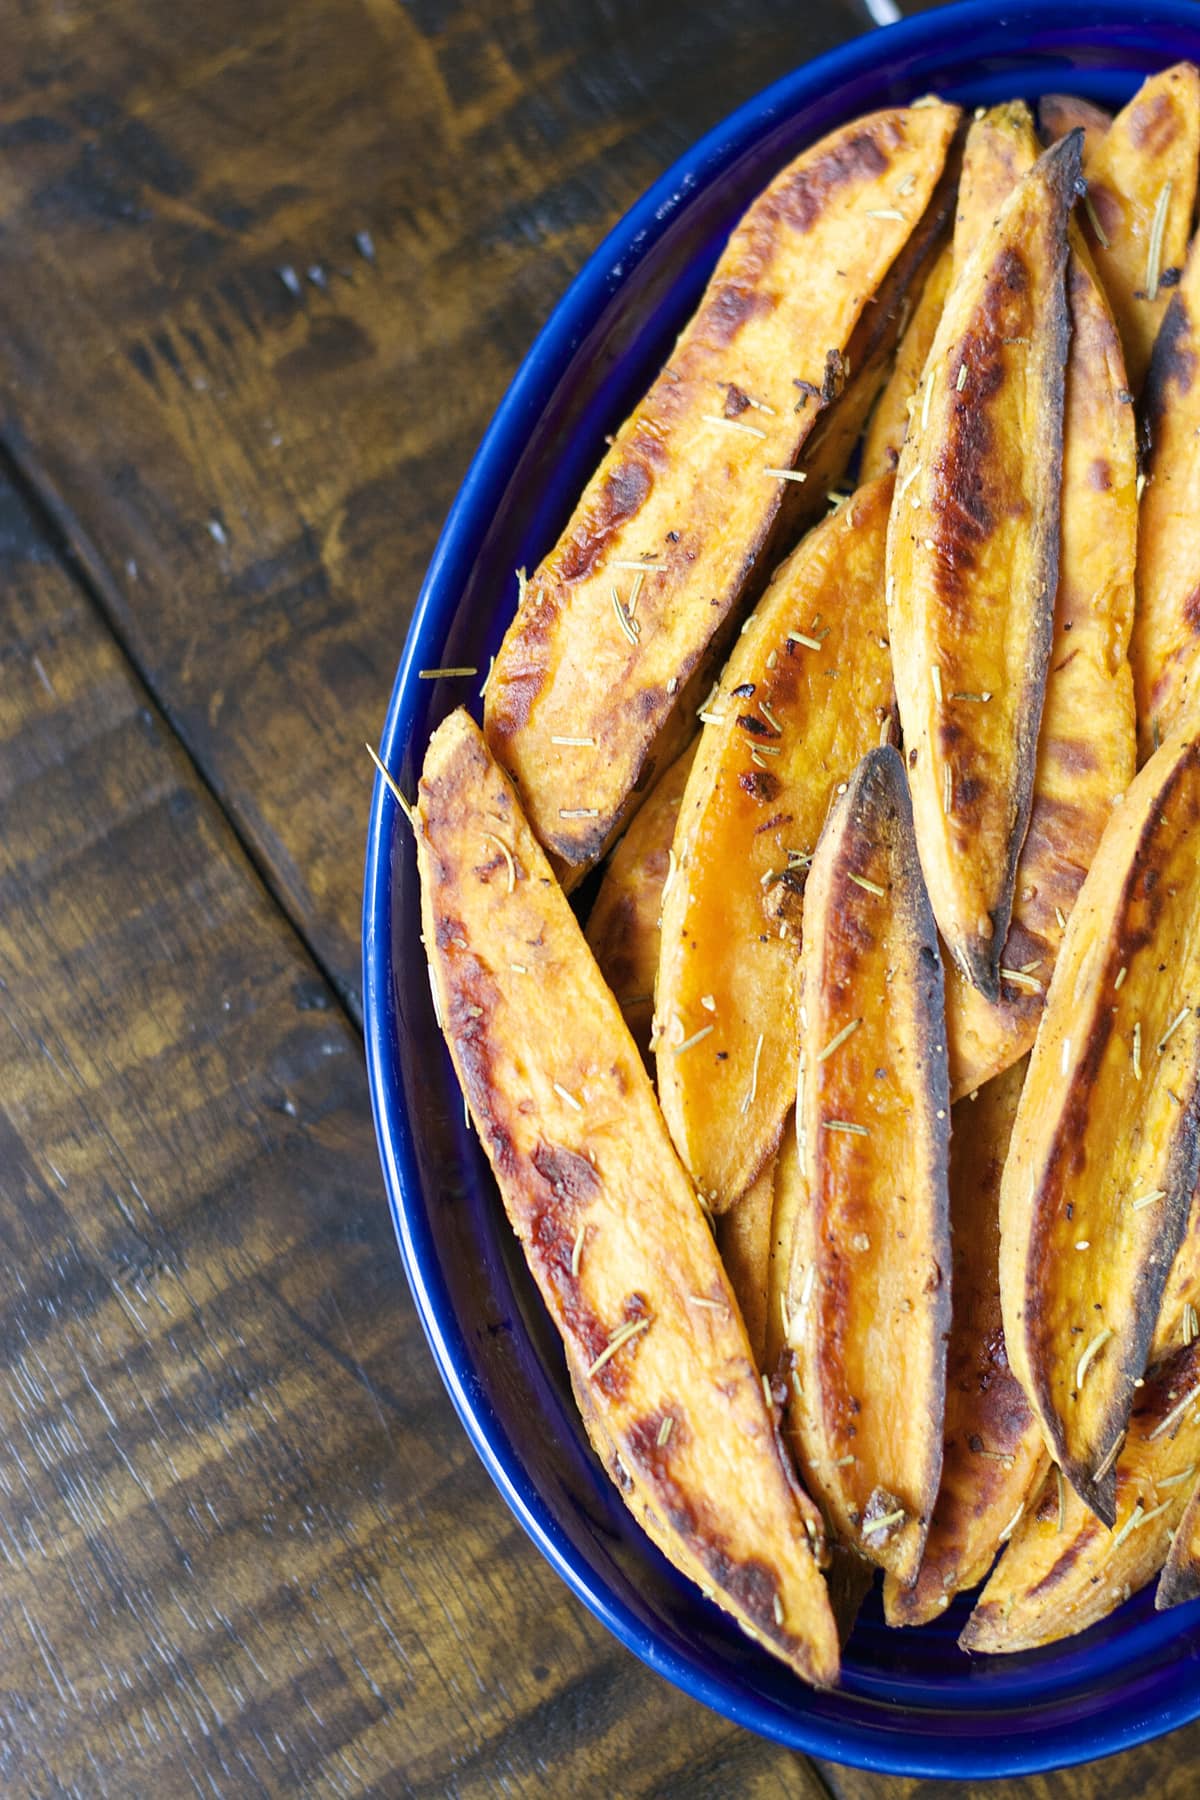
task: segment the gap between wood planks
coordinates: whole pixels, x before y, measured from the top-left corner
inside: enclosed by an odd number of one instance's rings
[[[119,622],[113,600],[113,579],[105,562],[79,521],[44,475],[39,479],[31,458],[23,457],[12,426],[0,432],[0,474],[10,481],[71,579],[92,606],[140,687],[146,692],[185,757],[192,774],[211,799],[265,892],[280,912],[337,1003],[338,1009],[361,1040],[364,1026],[357,994],[347,988],[310,940],[265,863],[218,788],[197,759],[168,702],[137,657]]]

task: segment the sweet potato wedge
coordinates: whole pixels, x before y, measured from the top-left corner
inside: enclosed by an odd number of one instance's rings
[[[796,1017],[793,979],[804,875],[835,789],[893,723],[893,688],[883,595],[884,550],[893,478],[888,476],[860,491],[805,538],[778,571],[740,636],[707,710],[700,743],[685,792],[673,849],[675,873],[663,904],[661,953],[656,994],[659,1102],[681,1156],[711,1208],[720,1214],[746,1190],[775,1148],[796,1084]]]
[[[815,854],[804,902],[800,1068],[796,1159],[781,1159],[781,1175],[794,1174],[799,1190],[780,1209],[794,1220],[785,1297],[786,1338],[793,1357],[787,1419],[803,1477],[837,1537],[906,1583],[915,1579],[937,1490],[942,1454],[946,1337],[950,1324],[950,1253],[947,1184],[949,1123],[941,961],[914,842],[906,781],[898,752],[886,745],[867,754],[833,807]]]
[[[743,1195],[715,1222],[716,1243],[729,1280],[737,1298],[757,1367],[766,1374],[767,1315],[771,1234],[776,1164],[773,1157]]]
[[[976,114],[968,129],[964,147],[952,245],[954,277],[959,278],[972,252],[992,229],[1007,198],[1037,161],[1040,153],[1031,113],[1023,100],[1013,100]]]
[[[834,403],[845,382],[844,355],[861,316],[923,217],[940,179],[959,116],[955,107],[934,103],[873,114],[827,136],[782,171],[743,217],[669,363],[617,435],[559,541],[529,581],[487,685],[486,731],[495,756],[517,779],[530,821],[569,882],[601,855],[644,786],[682,691],[769,562],[792,505],[803,505],[803,484],[789,480],[825,407]]]
[[[696,750],[695,742],[663,772],[613,852],[587,921],[586,938],[604,978],[615,995],[642,1057],[649,1062],[655,983],[659,959],[661,911],[664,887],[673,868],[672,847],[683,792]]]
[[[1025,1073],[1024,1060],[984,1086],[975,1102],[961,1101],[953,1111],[950,1156],[950,1209],[953,1252],[952,1319],[947,1350],[944,1449],[941,1479],[916,1583],[906,1589],[889,1573],[884,1582],[884,1612],[890,1626],[916,1626],[938,1616],[958,1591],[974,1587],[987,1573],[1006,1534],[1047,1464],[1040,1429],[1005,1356],[999,1292],[999,1196],[1001,1176]]]
[[[1136,608],[1131,649],[1141,755],[1145,757],[1195,710],[1200,696],[1200,314],[1200,234],[1192,243],[1180,285],[1170,299],[1154,348],[1143,396],[1143,427],[1148,445],[1140,510]]]
[[[1159,1308],[1157,1320],[1146,1360],[1150,1368],[1200,1337],[1200,1205],[1193,1194],[1183,1236],[1171,1265]]]
[[[748,1631],[807,1679],[828,1684],[838,1673],[837,1635],[793,1479],[786,1466],[734,1297],[691,1185],[674,1155],[637,1050],[506,777],[467,714],[459,710],[438,727],[426,756],[415,817],[424,935],[440,1017],[464,1094],[536,1283],[612,1445],[663,1523],[661,1544],[685,1572],[702,1566],[718,1599]]]
[[[908,426],[910,411],[945,302],[953,266],[953,250],[950,244],[943,245],[929,272],[898,346],[894,366],[878,399],[864,439],[860,478],[864,483],[895,471]]]
[[[1018,1523],[959,1640],[965,1650],[990,1653],[1017,1652],[1057,1641],[1097,1623],[1155,1575],[1166,1559],[1170,1535],[1184,1512],[1200,1449],[1200,1352],[1186,1350],[1150,1376],[1136,1397],[1125,1442],[1115,1474],[1114,1529],[1107,1528],[1051,1467],[1037,1499]]]
[[[1200,1484],[1193,1469],[1189,1471],[1186,1490],[1190,1490],[1189,1499],[1172,1538],[1155,1597],[1156,1610],[1164,1610],[1200,1596]]]
[[[1112,124],[1112,114],[1104,108],[1079,96],[1063,94],[1050,94],[1042,97],[1038,104],[1038,122],[1042,140],[1046,144],[1055,143],[1076,128],[1084,131],[1084,157],[1093,156]]]
[[[1013,191],[951,287],[922,381],[920,399],[901,455],[888,540],[887,597],[898,701],[908,760],[918,846],[935,916],[954,961],[989,1000],[999,998],[999,963],[1010,920],[1017,861],[1028,821],[1058,572],[1063,386],[1069,329],[1064,278],[1068,219],[1079,167],[1079,139],[1070,137],[1047,152]]]
[[[1185,257],[1195,204],[1200,143],[1200,74],[1186,61],[1149,78],[1115,119],[1105,137],[1085,152],[1083,172],[1088,188],[1083,220],[1088,242],[1120,330],[1131,391],[1139,393],[1164,312]]]
[[[1104,835],[1067,927],[1020,1104],[1001,1189],[1001,1290],[1006,1343],[1011,1366],[1039,1415],[1048,1445],[1080,1496],[1109,1524],[1115,1516],[1113,1460],[1154,1335],[1165,1284],[1185,1227],[1200,1166],[1200,872],[1194,851],[1200,810],[1200,734],[1170,739],[1139,773]]]
[[[941,306],[934,310],[941,268],[948,251],[948,233],[953,217],[959,160],[956,146],[945,163],[941,180],[923,214],[881,284],[873,303],[864,308],[842,362],[843,389],[834,404],[824,406],[802,453],[797,470],[806,477],[798,492],[795,524],[803,526],[819,516],[818,500],[831,495],[843,478],[869,418],[873,434],[881,407],[895,405],[894,398],[885,402],[884,391],[891,392],[902,356],[915,361],[917,345],[909,340],[919,317],[929,321],[926,350]],[[859,471],[859,486],[895,469],[895,456],[885,456],[879,467],[871,467],[866,441]],[[923,361],[923,353],[904,399],[914,391]],[[931,282],[930,306],[922,310]],[[792,540],[781,535],[781,546]],[[896,450],[904,435],[900,428]]]
[[[951,1087],[954,1098],[974,1090],[1031,1047],[1064,926],[1114,803],[1132,779],[1135,764],[1132,683],[1128,660],[1137,536],[1136,443],[1119,335],[1076,225],[1071,223],[1067,280],[1071,335],[1065,377],[1059,575],[1029,824],[1018,863],[1011,923],[1003,954],[999,1001],[990,1002],[952,965],[946,972]],[[972,125],[967,142],[954,247],[956,258],[976,243],[1012,186],[1037,161],[1038,149],[1027,108],[1019,103],[994,109]]]

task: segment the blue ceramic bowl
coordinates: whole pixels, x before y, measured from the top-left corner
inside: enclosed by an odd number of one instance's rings
[[[967,1602],[918,1632],[885,1631],[877,1597],[868,1604],[849,1642],[839,1691],[815,1694],[759,1651],[667,1565],[639,1531],[590,1453],[569,1393],[558,1345],[515,1246],[436,1029],[420,945],[416,860],[399,810],[378,783],[369,827],[364,900],[365,1022],[372,1096],[383,1167],[406,1271],[438,1366],[469,1435],[502,1495],[545,1556],[587,1606],[644,1662],[732,1720],[800,1749],[874,1770],[921,1776],[990,1776],[1054,1768],[1128,1747],[1200,1715],[1200,1606],[1156,1616],[1149,1589],[1089,1633],[1043,1651],[1006,1659],[968,1658],[955,1647]],[[646,386],[695,302],[734,220],[778,168],[815,138],[854,115],[934,90],[969,107],[1062,89],[1121,104],[1145,75],[1186,56],[1200,62],[1200,8],[1191,0],[1047,0],[1005,6],[988,2],[952,6],[859,39],[781,80],[700,141],[624,218],[584,268],[538,338],[496,415],[449,515],[419,599],[383,733],[383,758],[411,794],[430,730],[465,696],[475,705],[479,682],[419,682],[420,666],[487,665],[515,608],[514,568],[533,565],[555,537],[611,432]]]

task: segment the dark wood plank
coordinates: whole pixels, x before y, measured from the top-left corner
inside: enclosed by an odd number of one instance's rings
[[[699,132],[768,80],[859,28],[867,15],[854,0],[781,8],[771,0],[729,0],[717,9],[678,0],[490,0],[470,8],[445,0],[346,0],[299,8],[282,0],[218,0],[199,8],[164,0],[69,0],[25,10],[0,76],[0,380],[5,437],[60,516],[148,681],[339,989],[357,1006],[360,849],[369,787],[361,741],[376,734],[417,588],[447,505],[511,372],[568,279],[611,222]]]
[[[515,1794],[560,1791],[794,1794],[821,1797],[806,1765],[727,1726],[650,1675],[587,1616],[529,1545],[484,1477],[439,1385],[405,1289],[379,1182],[358,1037],[79,589],[67,578],[6,481],[0,484],[0,1787],[8,1795]]]
[[[946,1800],[947,1795],[977,1794],[985,1800],[1192,1800],[1200,1783],[1200,1727],[1191,1725],[1153,1743],[1102,1761],[1041,1776],[967,1784],[882,1777],[823,1763],[819,1766],[835,1800]]]

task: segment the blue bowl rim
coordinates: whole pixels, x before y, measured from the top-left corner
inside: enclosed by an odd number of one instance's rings
[[[371,1103],[388,1201],[408,1282],[435,1363],[469,1439],[505,1503],[550,1565],[596,1618],[647,1666],[730,1721],[800,1751],[878,1773],[920,1778],[1020,1776],[1072,1766],[1135,1747],[1200,1717],[1200,1688],[1151,1714],[1114,1707],[1072,1741],[1066,1731],[967,1744],[949,1737],[942,1752],[923,1739],[919,1751],[897,1730],[883,1738],[797,1712],[788,1725],[685,1661],[627,1615],[565,1538],[521,1466],[512,1467],[493,1441],[488,1411],[459,1375],[470,1359],[460,1323],[426,1278],[432,1236],[407,1195],[420,1193],[419,1174],[395,1064],[391,948],[391,859],[400,810],[382,780],[375,778],[365,859],[362,927],[365,1043]],[[717,175],[775,120],[795,109],[810,91],[850,81],[878,61],[880,37],[906,53],[932,49],[947,31],[1041,10],[1030,0],[960,0],[871,31],[796,67],[745,102],[694,143],[617,222],[582,267],[540,330],[497,408],[446,517],[417,599],[380,739],[380,757],[390,770],[413,736],[418,704],[416,673],[430,629],[451,611],[475,552],[475,537],[503,494],[513,459],[548,400],[558,374],[617,287],[657,241],[688,196]],[[1099,24],[1197,27],[1196,0],[1143,0],[1133,14],[1128,0],[1066,0],[1056,11],[1059,25],[1074,11]]]

